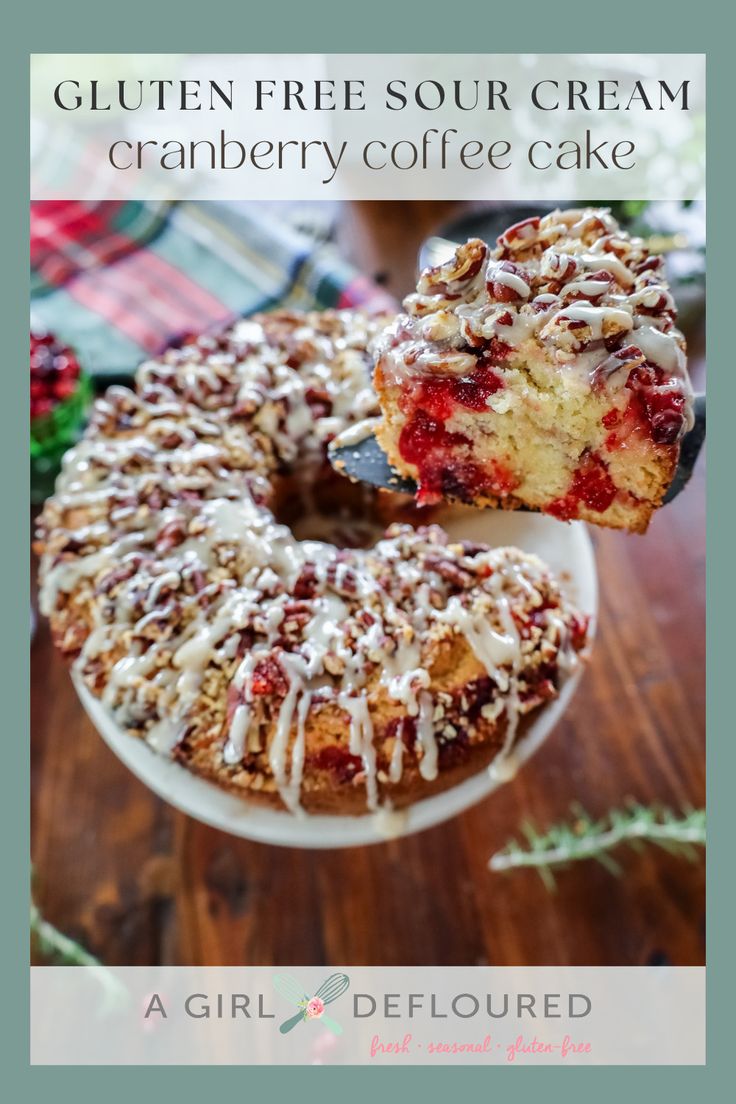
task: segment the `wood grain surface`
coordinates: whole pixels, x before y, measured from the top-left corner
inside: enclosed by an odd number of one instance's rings
[[[573,705],[541,751],[512,782],[459,818],[406,840],[328,853],[281,849],[235,839],[181,815],[152,794],[122,766],[92,728],[75,696],[65,664],[53,649],[46,623],[41,620],[32,647],[32,833],[37,901],[47,918],[109,964],[438,964],[701,964],[704,960],[704,869],[655,850],[621,853],[625,876],[616,879],[595,863],[579,864],[560,874],[556,893],[550,895],[534,870],[492,875],[486,862],[529,817],[543,827],[564,816],[575,799],[596,815],[628,798],[679,805],[704,803],[704,671],[705,477],[702,457],[692,483],[675,502],[657,514],[646,537],[594,531],[601,586],[600,626],[594,652]],[[445,204],[353,204],[342,220],[339,239],[345,254],[398,295],[412,282],[417,244],[449,213]],[[704,365],[697,335],[689,335],[696,387],[702,388]]]

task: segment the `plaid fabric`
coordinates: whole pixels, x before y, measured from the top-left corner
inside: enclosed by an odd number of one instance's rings
[[[215,329],[242,315],[278,307],[309,308],[363,306],[372,311],[394,306],[387,294],[341,261],[333,247],[298,231],[274,214],[274,208],[247,204],[50,201],[31,204],[31,324],[33,329],[49,329],[75,348],[84,369],[96,379],[131,376],[138,363],[192,333]]]

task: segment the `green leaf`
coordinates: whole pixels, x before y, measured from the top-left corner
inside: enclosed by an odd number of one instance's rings
[[[603,817],[595,820],[576,802],[570,808],[572,821],[557,824],[542,832],[530,821],[524,821],[521,830],[529,845],[527,851],[515,839],[491,857],[489,866],[494,872],[524,867],[535,867],[549,891],[555,888],[554,867],[562,868],[573,862],[594,858],[612,874],[620,875],[623,867],[609,852],[624,846],[640,852],[647,845],[652,844],[678,857],[695,862],[706,843],[706,810],[687,808],[679,814],[670,809],[632,803],[624,808],[613,809]]]

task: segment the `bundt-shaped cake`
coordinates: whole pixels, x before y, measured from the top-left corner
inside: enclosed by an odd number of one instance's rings
[[[291,809],[355,814],[385,806],[400,807],[453,784],[511,751],[530,714],[555,696],[586,642],[587,618],[572,607],[542,562],[517,550],[451,542],[441,528],[394,525],[372,548],[344,548],[314,540],[299,541],[272,512],[297,473],[317,478],[326,443],[345,426],[379,412],[371,384],[372,342],[388,320],[330,311],[317,314],[274,313],[242,321],[218,337],[202,337],[141,366],[135,391],[114,386],[97,402],[86,435],[67,456],[57,486],[40,519],[37,548],[41,554],[42,602],[59,646],[120,726],[198,774],[242,795]]]

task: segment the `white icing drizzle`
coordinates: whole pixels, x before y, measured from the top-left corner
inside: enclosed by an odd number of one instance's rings
[[[387,806],[383,806],[374,813],[373,822],[376,833],[388,841],[402,836],[408,823],[408,811],[403,809],[397,810]]]
[[[178,571],[169,571],[164,573],[154,580],[144,604],[147,610],[154,610],[158,603],[162,591],[167,588],[177,589],[181,582],[181,577]]]
[[[506,717],[506,733],[503,747],[500,753],[501,759],[509,754],[515,742],[518,726],[520,707],[518,688],[518,676],[522,662],[521,640],[510,610],[508,599],[499,593],[496,598],[496,606],[504,631],[500,633],[493,629],[483,616],[465,609],[457,598],[451,598],[442,618],[448,624],[463,633],[474,653],[489,675],[505,695]]]
[[[528,298],[531,290],[528,283],[520,276],[516,272],[504,270],[503,263],[497,264],[489,264],[486,275],[486,279],[498,283],[515,291],[517,295],[524,299]]]
[[[397,783],[401,780],[403,773],[403,760],[404,752],[403,729],[403,721],[397,732],[394,742],[389,768],[389,778],[391,782]]]
[[[169,755],[180,742],[183,737],[182,725],[173,718],[164,718],[150,727],[146,735],[146,741],[153,750],[163,755]]]
[[[366,696],[353,697],[346,693],[341,693],[338,699],[340,707],[346,711],[350,718],[350,737],[349,748],[351,754],[361,757],[365,774],[366,794],[367,807],[371,810],[376,810],[378,803],[376,775],[376,757],[373,742],[373,726]]]
[[[500,783],[504,783],[512,780],[517,774],[519,767],[519,761],[517,756],[513,752],[497,756],[488,768],[491,778]]]
[[[282,795],[288,808],[295,813],[301,809],[299,799],[305,759],[306,723],[310,708],[312,695],[310,691],[304,691],[300,697],[297,709],[297,730],[292,751],[291,773],[289,785],[282,790]]]
[[[499,685],[502,689],[508,686],[508,675],[505,668],[517,664],[520,657],[520,644],[518,633],[499,633],[493,629],[480,611],[474,612],[465,608],[457,597],[451,597],[443,614],[439,614],[439,619],[455,628],[464,635],[476,656],[488,673]],[[505,600],[501,599],[498,604],[500,609]]]
[[[422,777],[428,781],[434,780],[438,773],[438,748],[435,736],[433,719],[434,707],[431,695],[424,690],[419,696],[419,713],[417,723],[417,738],[423,753],[419,766],[419,771]]]
[[[290,672],[290,680],[287,693],[280,706],[276,731],[271,741],[269,752],[269,760],[272,772],[279,791],[283,795],[286,789],[288,781],[285,772],[285,762],[289,736],[300,693],[303,687],[301,679],[293,668]]]
[[[330,449],[355,446],[373,435],[376,427],[381,421],[381,417],[377,416],[364,419],[347,428],[334,439],[330,445]]]
[[[236,707],[228,733],[228,739],[223,752],[223,758],[225,762],[232,765],[242,761],[245,751],[245,742],[249,730],[251,718],[251,704],[244,701]]]
[[[578,262],[590,271],[599,271],[604,270],[609,272],[613,275],[623,288],[630,288],[634,282],[634,277],[624,263],[613,254],[609,253],[604,254],[591,252],[582,254],[577,257]]]
[[[674,310],[674,302],[668,289],[662,285],[654,284],[645,287],[629,295],[628,302],[635,308],[639,306],[652,309],[663,305],[665,309]]]
[[[411,667],[402,673],[389,677],[388,686],[388,695],[392,700],[405,703],[408,716],[415,716],[419,713],[418,695],[420,688],[427,688],[431,682],[430,675],[426,669],[419,667]],[[385,678],[402,663],[410,664],[419,660],[419,643],[409,646],[405,645],[397,650],[397,654],[391,657],[381,681],[385,684]]]
[[[671,378],[663,386],[680,392],[684,397],[682,434],[692,426],[692,391],[687,373],[683,336],[673,327],[674,303],[655,258],[652,262],[644,241],[627,235],[605,209],[554,211],[538,220],[528,220],[503,234],[494,250],[475,238],[461,247],[449,262],[421,274],[417,292],[404,299],[404,312],[378,343],[380,373],[386,386],[402,388],[413,378],[450,375],[471,376],[489,351],[501,377],[546,354],[557,371],[575,375],[574,385],[616,391],[625,386],[629,373],[604,374],[596,371],[611,352],[611,343],[639,345],[649,361]],[[488,401],[497,414],[512,408],[500,391]],[[492,339],[503,342],[506,352],[486,347]]]
[[[587,303],[574,302],[565,307],[554,315],[549,326],[553,327],[564,321],[582,321],[590,328],[593,340],[601,341],[605,335],[604,327],[606,323],[614,324],[619,331],[631,330],[633,326],[632,316],[626,311],[608,306],[597,306]]]

